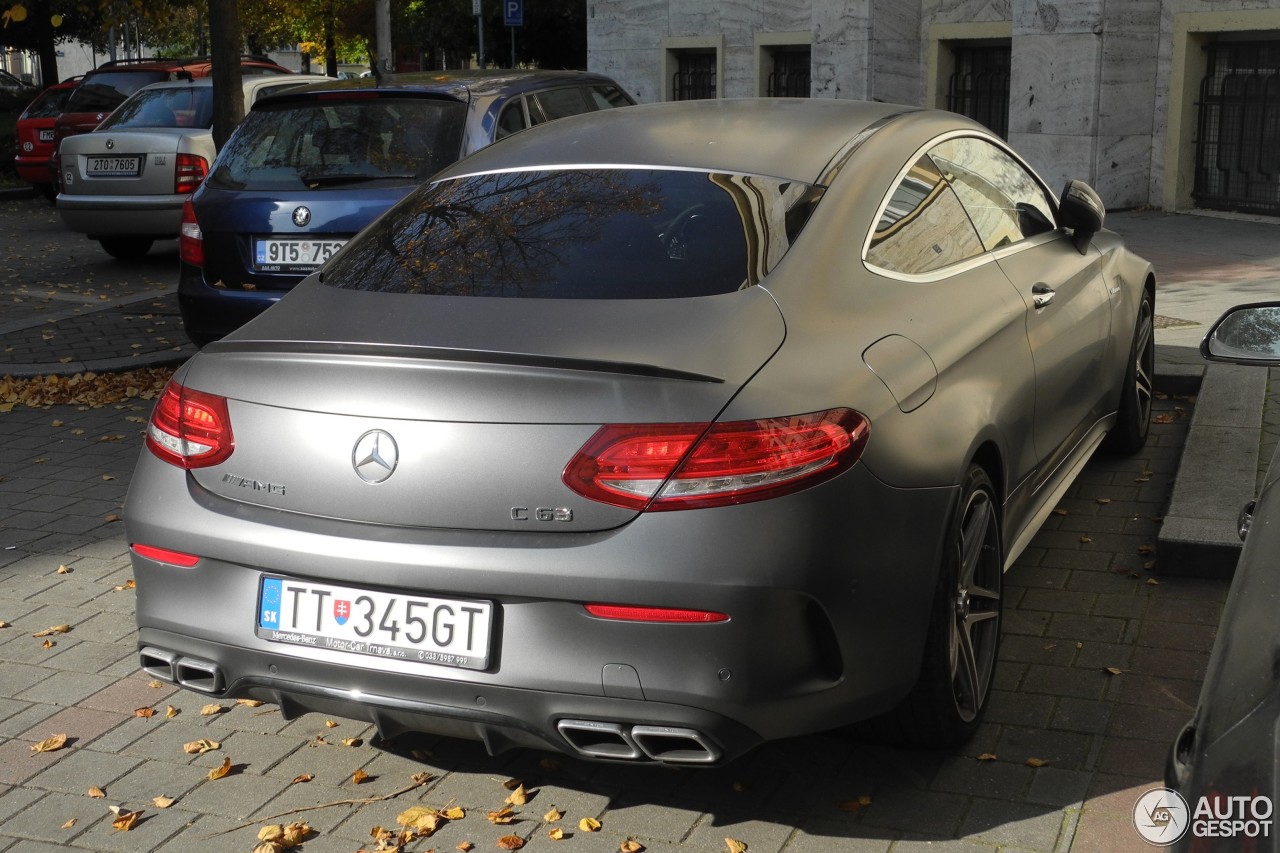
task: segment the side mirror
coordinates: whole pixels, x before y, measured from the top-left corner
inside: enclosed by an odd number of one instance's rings
[[[1101,230],[1105,219],[1105,207],[1100,197],[1089,185],[1082,181],[1073,179],[1066,183],[1059,201],[1059,218],[1060,224],[1073,230],[1075,246],[1081,254],[1085,254],[1092,235]]]
[[[1201,354],[1206,360],[1249,365],[1280,366],[1280,302],[1241,305],[1230,309],[1212,325],[1201,344]]]

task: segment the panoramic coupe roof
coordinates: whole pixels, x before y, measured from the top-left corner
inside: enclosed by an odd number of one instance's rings
[[[520,134],[519,144],[498,144],[441,173],[442,177],[501,169],[595,165],[676,167],[766,175],[813,183],[832,160],[855,136],[880,120],[919,109],[900,105],[830,99],[748,98],[656,103],[596,112],[550,122]]]

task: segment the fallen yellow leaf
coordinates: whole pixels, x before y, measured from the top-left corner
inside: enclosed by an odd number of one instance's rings
[[[453,821],[461,820],[465,818],[466,812],[462,807],[453,806],[446,809],[443,814],[446,819]]]
[[[64,564],[58,567],[57,572],[59,574],[69,574],[74,570]]]
[[[92,798],[105,798],[106,794],[102,789],[96,786],[93,786],[88,789],[87,795]]]
[[[619,849],[620,853],[642,853],[645,849],[644,845],[632,838],[630,838],[621,842]]]
[[[1025,763],[1028,766],[1035,768],[1043,767],[1049,765],[1050,761],[1032,757],[1034,758],[1028,758]]]
[[[238,705],[253,708],[259,707],[265,703],[263,701],[250,699],[236,699],[235,702]]]
[[[176,798],[171,798],[161,795],[153,798],[152,802],[157,808],[164,809],[168,808],[176,802]]]
[[[200,715],[205,716],[212,716],[222,713],[227,710],[225,707],[217,703],[211,703],[203,706],[200,711]]]
[[[52,626],[47,629],[38,632],[32,635],[33,638],[37,638],[49,636],[56,634],[64,634],[70,631],[71,629],[70,625],[58,625],[56,626]]]
[[[341,741],[345,746],[352,747],[358,747],[363,744],[363,740],[357,736],[352,738],[346,738]]]
[[[225,777],[231,772],[232,766],[231,759],[227,756],[221,765],[209,771],[206,777],[210,780],[217,780]]]
[[[512,822],[516,813],[511,807],[505,805],[499,809],[488,813],[487,817],[490,822],[497,825],[504,825]]]
[[[170,718],[176,717],[179,713],[179,709],[172,705],[168,705],[165,714],[166,718]]]
[[[136,826],[142,814],[142,810],[134,811],[128,811],[121,809],[116,811],[117,817],[112,823],[113,828],[120,831],[130,831]]]
[[[581,819],[578,824],[578,828],[582,831],[587,832],[595,832],[600,830],[602,825],[599,821],[593,818],[587,817]]]
[[[183,751],[188,754],[203,754],[220,748],[220,743],[206,738],[183,744]]]
[[[65,734],[56,734],[39,742],[31,746],[32,753],[39,753],[55,751],[65,746],[68,738],[69,737]]]
[[[306,774],[302,774],[296,777],[292,780],[291,784],[297,784],[309,782],[314,779],[314,775],[308,773]]]
[[[544,822],[555,822],[560,820],[563,818],[563,814],[557,808],[553,807],[543,817]]]
[[[351,782],[357,785],[362,783],[369,779],[369,774],[362,769],[357,769],[353,774]]]
[[[155,709],[151,707],[147,707],[143,706],[134,710],[134,716],[139,718],[148,719],[155,715]]]
[[[551,840],[560,841],[565,838],[565,833],[563,829],[556,826],[548,831],[547,835]]]
[[[528,801],[528,794],[522,783],[510,793],[505,802],[514,806],[525,805]]]
[[[734,839],[726,837],[725,841],[728,853],[745,853],[749,846],[744,842]]]
[[[990,753],[982,753],[976,757],[976,760],[981,761],[991,761],[998,760],[998,756],[994,754]]]
[[[500,849],[510,851],[518,850],[524,847],[526,842],[522,837],[514,835],[506,835],[497,840],[497,847]]]
[[[60,828],[63,829],[68,829],[74,827],[76,823],[76,818],[71,818],[64,823]]]

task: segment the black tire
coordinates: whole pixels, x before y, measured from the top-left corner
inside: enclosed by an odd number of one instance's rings
[[[1139,307],[1118,406],[1116,423],[1108,434],[1104,445],[1107,450],[1119,454],[1134,454],[1145,446],[1151,423],[1154,389],[1155,344],[1153,303],[1149,292],[1144,290]]]
[[[146,237],[105,237],[99,239],[99,243],[108,254],[115,258],[125,260],[133,260],[145,256],[154,243],[154,239]]]
[[[869,726],[878,737],[907,747],[952,748],[965,743],[979,727],[989,700],[997,658],[1000,632],[1003,568],[1003,551],[997,497],[987,473],[975,464],[966,473],[956,512],[948,528],[948,538],[934,601],[920,675],[914,688],[898,706]]]

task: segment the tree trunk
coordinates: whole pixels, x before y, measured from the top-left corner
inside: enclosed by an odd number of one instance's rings
[[[40,63],[40,71],[41,75],[40,84],[46,87],[59,82],[57,63],[57,52],[52,33],[48,39],[42,39],[38,51],[38,56]]]
[[[243,42],[238,12],[238,0],[209,0],[210,37],[213,89],[213,137],[216,148],[221,148],[244,116],[244,107],[240,58]]]

